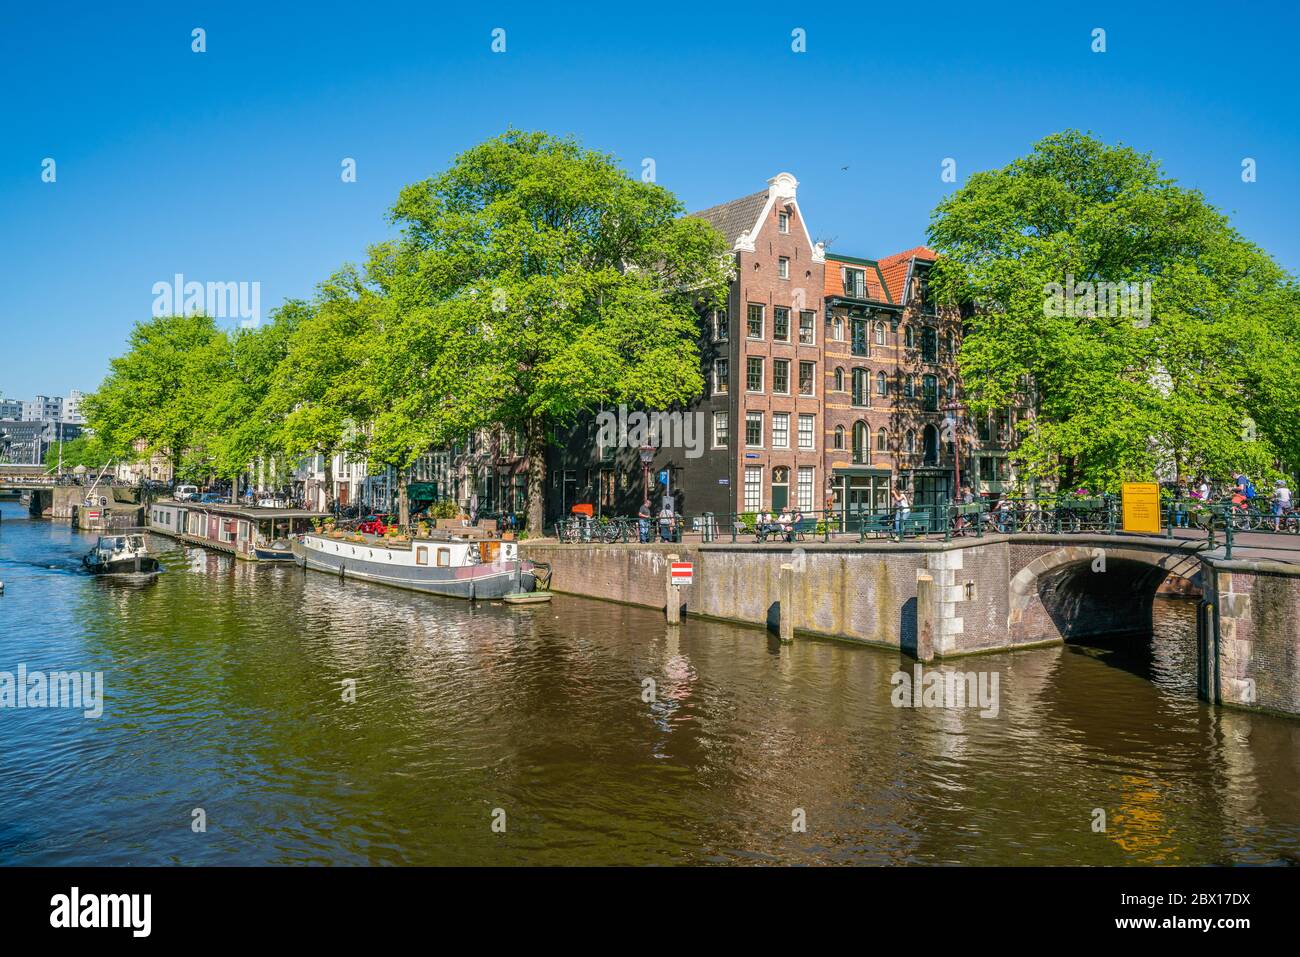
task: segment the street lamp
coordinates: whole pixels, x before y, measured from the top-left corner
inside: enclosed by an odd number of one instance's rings
[[[643,501],[649,501],[649,472],[656,449],[653,445],[644,445],[640,447],[639,454],[643,469]]]

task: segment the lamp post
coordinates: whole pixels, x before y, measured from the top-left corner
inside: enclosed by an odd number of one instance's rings
[[[642,445],[639,450],[639,454],[643,469],[643,501],[649,501],[649,472],[656,448],[650,445]]]

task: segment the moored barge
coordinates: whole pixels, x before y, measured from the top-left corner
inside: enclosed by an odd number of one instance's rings
[[[146,510],[147,527],[151,531],[189,543],[200,545],[233,554],[237,558],[269,562],[291,562],[293,558],[289,540],[311,529],[313,522],[327,518],[325,514],[304,510],[269,508],[246,508],[237,506],[168,500],[151,503]]]

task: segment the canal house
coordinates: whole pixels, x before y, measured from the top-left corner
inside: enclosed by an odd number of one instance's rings
[[[277,560],[284,556],[292,560],[284,549],[274,549],[274,545],[311,529],[313,521],[324,517],[319,513],[305,510],[270,508],[252,508],[162,500],[148,505],[148,527],[150,531],[191,543],[209,547],[249,560]]]

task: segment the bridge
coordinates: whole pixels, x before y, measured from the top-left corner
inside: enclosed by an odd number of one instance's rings
[[[57,479],[45,465],[27,465],[0,463],[0,491],[11,490],[51,489],[59,483]]]
[[[939,541],[811,541],[795,544],[690,542],[655,544],[567,545],[545,540],[523,544],[524,555],[553,565],[553,590],[664,609],[669,553],[694,564],[694,581],[673,593],[685,613],[769,627],[788,615],[795,632],[864,642],[905,652],[925,661],[1109,637],[1143,640],[1151,631],[1156,594],[1174,593],[1197,603],[1196,679],[1202,698],[1220,704],[1300,716],[1300,562],[1281,561],[1240,536],[1230,558],[1225,541],[1192,534],[1134,535],[1083,532],[995,534]]]

